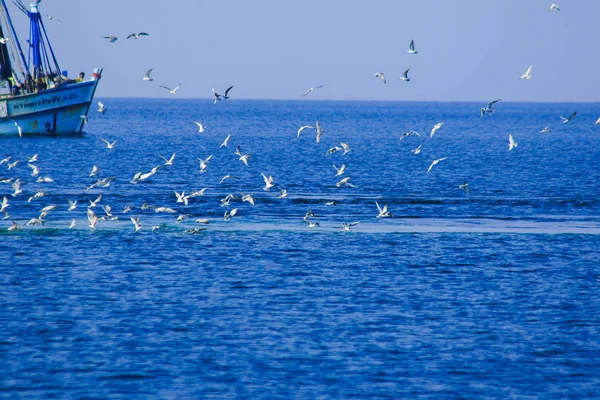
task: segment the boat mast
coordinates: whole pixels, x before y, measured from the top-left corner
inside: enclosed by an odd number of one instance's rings
[[[14,42],[14,46],[15,46],[20,56],[20,60],[22,63],[21,67],[24,71],[28,69],[28,65],[26,61],[25,56],[23,52],[11,18],[8,9],[4,0],[0,0],[2,8],[2,14],[10,30],[10,38]],[[14,72],[14,68],[10,68],[13,70]]]

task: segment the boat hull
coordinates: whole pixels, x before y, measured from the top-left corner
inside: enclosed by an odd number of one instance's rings
[[[0,135],[19,135],[19,130],[15,123],[21,128],[22,135],[47,135],[80,134],[84,125],[84,118],[87,114],[99,80],[95,79],[87,82],[73,83],[27,95],[0,98]]]

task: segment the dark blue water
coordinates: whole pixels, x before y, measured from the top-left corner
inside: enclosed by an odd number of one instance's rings
[[[342,102],[230,101],[214,105],[207,100],[104,100],[109,112],[91,115],[87,135],[64,138],[0,138],[0,156],[22,160],[13,170],[0,165],[0,178],[21,178],[23,193],[13,198],[11,183],[0,183],[0,198],[7,195],[9,218],[0,222],[0,398],[69,398],[597,398],[600,392],[600,145],[600,127],[593,128],[600,110],[596,104],[499,104],[493,117],[479,118],[479,104]],[[89,229],[85,209],[100,194],[104,195],[94,213],[105,216],[101,206],[110,205],[117,220],[102,220]],[[59,206],[45,217],[45,224],[8,232],[12,221],[22,226],[48,205]],[[148,172],[176,151],[175,162],[139,184],[129,183],[136,172]],[[50,176],[55,182],[37,183],[25,161],[39,152],[40,176]],[[333,164],[343,164],[355,187],[337,187]],[[297,141],[296,129],[319,120],[326,131],[318,145],[313,131],[305,130]],[[237,199],[222,208],[219,200],[231,193],[239,197],[241,192],[254,194],[255,206]],[[290,194],[279,200],[279,190],[263,191],[262,171]],[[205,195],[191,198],[188,206],[176,202],[174,191],[189,193],[206,188]],[[341,141],[351,145],[352,153],[326,155],[326,151]],[[252,155],[247,168],[233,153],[237,145]],[[394,218],[378,218],[375,202],[387,204]],[[84,190],[99,178],[115,177],[109,187]],[[309,209],[317,216],[318,228],[308,228],[303,218]],[[400,133],[413,129],[422,133],[399,142]],[[578,118],[565,125],[558,118],[578,111]],[[213,155],[205,173],[199,173],[199,161]],[[223,221],[223,213],[236,207],[239,211],[230,221]],[[136,233],[129,217],[139,217],[143,228]],[[519,146],[508,152],[508,133],[514,136]],[[342,232],[342,222],[360,222],[349,232]],[[151,207],[175,208],[176,214],[158,213]],[[197,133],[194,119],[208,125],[205,133]],[[429,131],[439,121],[445,124],[430,140]],[[27,202],[38,189],[47,193],[42,198]],[[67,212],[68,200],[79,200],[76,210]],[[218,146],[229,132],[232,136],[228,148]],[[94,164],[99,167],[98,177],[88,177]],[[426,173],[433,159],[447,157]],[[109,151],[101,138],[118,143]],[[457,187],[468,181],[470,195]],[[226,173],[238,177],[219,184]],[[178,215],[190,215],[181,223],[175,223]],[[424,140],[421,154],[411,153]],[[538,133],[548,125],[552,133]]]

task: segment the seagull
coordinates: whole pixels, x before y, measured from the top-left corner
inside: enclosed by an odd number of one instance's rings
[[[403,81],[408,82],[412,79],[408,78],[408,73],[410,70],[410,68],[406,69],[400,78]]]
[[[243,162],[246,165],[244,166],[248,166],[248,159],[252,156],[249,154],[242,154],[244,155],[240,155],[239,160]]]
[[[324,131],[321,127],[319,121],[316,121],[316,127],[315,125],[316,131],[316,143],[319,143],[320,141],[321,136],[324,132]]]
[[[342,164],[340,168],[338,168],[333,164],[332,164],[337,173],[336,173],[335,177],[342,175],[345,171],[345,164]]]
[[[254,207],[255,203],[253,196],[250,194],[243,194],[242,192],[242,195],[241,200],[244,202],[248,202],[252,205],[253,205]]]
[[[8,228],[8,231],[19,231],[23,228],[16,223],[17,222],[12,221],[12,225]]]
[[[220,200],[221,204],[221,207],[225,206],[229,206],[232,199],[237,199],[237,197],[231,194],[228,194],[226,197]]]
[[[274,186],[274,181],[272,176],[268,176],[268,177],[263,173],[261,172],[262,177],[265,182],[265,187],[262,189],[269,192],[270,188]]]
[[[469,194],[471,193],[470,189],[467,182],[464,183],[460,185],[459,184],[459,189],[465,190],[466,193]]]
[[[355,187],[353,184],[349,183],[350,177],[346,177],[344,178],[338,182],[336,184],[337,187],[345,186],[353,188]]]
[[[418,147],[410,151],[412,152],[412,153],[416,155],[417,154],[419,154],[422,150],[423,143],[421,143]]]
[[[204,160],[199,158],[196,159],[200,162],[200,173],[204,173],[205,172],[208,165],[208,162],[211,160],[212,156],[212,154],[205,159]]]
[[[277,197],[280,199],[284,198],[288,196],[288,193],[286,189],[284,188],[280,188],[279,191],[280,191],[280,195]]]
[[[175,196],[176,194],[177,199],[176,203],[184,203],[187,207],[188,203],[188,197],[185,196],[185,191],[181,193],[181,194],[176,191],[174,191]]]
[[[76,209],[77,205],[77,200],[74,201],[68,200],[69,204],[68,211],[74,211]]]
[[[18,121],[13,120],[14,124],[17,129],[19,136],[22,137],[23,132],[21,126],[16,122]]]
[[[199,130],[198,131],[199,133],[203,133],[204,132],[206,127],[204,126],[199,122],[194,121],[194,122],[198,127]]]
[[[305,126],[300,127],[297,132],[297,139],[299,139],[301,132],[306,129],[314,129],[315,127],[309,125],[305,125]]]
[[[551,131],[549,127],[547,126],[541,130],[540,133],[550,133]],[[600,119],[599,120],[600,122]]]
[[[189,195],[185,197],[192,198],[200,196],[204,196],[205,192],[209,189],[207,188],[200,189],[202,190],[192,192],[190,195]]]
[[[525,74],[522,75],[520,79],[524,79],[528,80],[532,77],[531,76],[532,65],[530,65],[526,71]]]
[[[231,175],[227,174],[229,175],[222,176],[224,177],[220,180],[219,184],[222,184],[225,180],[230,179],[240,179],[235,176]]]
[[[55,181],[50,177],[37,177],[39,178],[35,181],[38,183],[51,183]]]
[[[150,75],[153,70],[154,69],[149,69],[145,74],[143,78],[143,81],[153,81],[153,79]]]
[[[448,158],[446,157],[438,159],[437,159],[432,162],[427,171],[428,174],[432,168],[441,161],[445,160]]]
[[[105,36],[102,38],[107,39],[108,39],[110,43],[113,43],[117,41],[119,39],[115,36],[111,35],[109,36]]]
[[[386,80],[383,73],[379,72],[378,72],[374,74],[375,77],[379,78],[384,82],[382,83],[386,84]]]
[[[155,213],[166,213],[173,214],[177,213],[177,211],[169,207],[158,207],[154,209]]]
[[[381,207],[380,206],[377,201],[375,201],[378,211],[377,219],[378,218],[383,218],[392,217],[392,214],[388,210],[387,204],[384,204],[383,208]]]
[[[80,115],[80,118],[83,120],[84,124],[84,125],[88,125],[89,120],[88,119],[87,115]]]
[[[112,143],[111,143],[106,140],[102,138],[100,139],[105,142],[107,146],[108,149],[113,149],[116,143],[116,141],[115,141]]]
[[[491,109],[493,105],[498,102],[502,100],[500,99],[495,99],[497,100],[493,100],[487,103],[487,105],[485,108],[481,108],[481,116],[483,117],[486,113],[491,114],[496,110]]]
[[[336,145],[336,146],[333,147],[329,149],[326,153],[327,156],[335,153],[335,152],[343,150],[343,148]]]
[[[9,156],[1,160],[0,161],[0,165],[4,164],[5,163],[9,163],[9,162],[12,157],[13,156]]]
[[[518,144],[514,139],[512,135],[513,134],[509,134],[509,151],[518,146]]]
[[[4,195],[2,203],[0,205],[0,212],[4,212],[5,209],[9,206],[9,202],[7,197],[5,196]]]
[[[76,220],[77,219],[73,218],[69,226],[69,229],[73,229],[76,225]]]
[[[231,134],[228,134],[226,138],[224,140],[220,145],[220,147],[228,147],[228,143],[231,137]]]
[[[320,225],[318,221],[313,221],[305,220],[305,221],[307,224],[308,228],[312,228],[319,227]]]
[[[408,137],[412,135],[415,135],[420,137],[421,135],[417,132],[413,130],[410,130],[412,131],[405,132],[400,136],[399,141],[402,141],[403,139]]]
[[[106,112],[106,108],[104,104],[102,102],[98,101],[97,103],[98,107],[97,111],[101,114],[104,114]]]
[[[21,188],[21,181],[22,180],[18,179],[12,184],[12,187],[14,190],[13,194],[12,192],[12,197],[15,197],[23,192]]]
[[[171,94],[175,95],[182,84],[180,82],[176,87],[172,89],[168,87],[160,85],[161,88],[164,88],[168,90]]]
[[[348,154],[346,153],[352,152],[352,150],[349,146],[348,144],[341,142],[340,141],[340,145],[343,149],[344,150],[343,155]]]
[[[309,220],[308,219],[308,218],[313,217],[317,218],[317,214],[316,216],[311,210],[308,210],[303,219],[305,221]]]
[[[98,221],[98,218],[94,212],[89,207],[86,212],[87,218],[88,218],[89,226],[91,229],[95,229],[96,225]]]
[[[218,101],[225,100],[229,99],[228,93],[233,87],[234,86],[229,86],[231,87],[227,88],[224,94],[225,95],[221,95],[216,92],[214,88],[212,88],[213,94],[213,101],[215,105],[217,102]]]
[[[433,136],[436,132],[438,130],[442,127],[444,123],[442,122],[435,124],[430,133],[430,138],[434,137]]]
[[[101,200],[102,198],[102,194],[101,194],[93,201],[89,200],[90,204],[88,207],[88,209],[95,207],[96,207]]]
[[[137,34],[135,33],[131,33],[133,34],[128,35],[126,39],[133,38],[137,40],[140,36],[149,36],[149,34],[144,32],[141,32]]]
[[[347,232],[351,232],[351,227],[355,226],[359,224],[359,222],[352,222],[348,223],[344,222],[342,224],[342,231]]]
[[[407,53],[412,54],[418,54],[418,51],[415,50],[414,41],[415,40],[411,40],[410,44],[409,45],[409,50],[407,50]]]
[[[57,22],[64,23],[63,21],[58,18],[51,15],[45,14],[46,17],[48,17],[48,19],[52,21],[52,20],[56,20]]]
[[[135,228],[135,232],[138,232],[142,228],[139,216],[138,218],[130,217],[131,222],[134,224]]]
[[[123,214],[127,214],[129,212],[133,209],[133,207],[129,205],[126,205],[123,210],[122,212]]]
[[[324,85],[319,85],[321,86],[312,87],[307,90],[303,95],[304,96],[308,95],[308,94],[316,89],[318,89],[324,87]]]
[[[209,220],[206,218],[200,218],[195,220],[196,223],[209,224]]]
[[[563,122],[563,123],[567,123],[574,119],[577,114],[577,112],[573,112],[568,118],[560,117]]]
[[[7,163],[7,170],[10,170],[14,168],[20,161],[21,160],[17,160],[12,163]]]
[[[40,168],[33,164],[28,163],[27,165],[32,169],[32,173],[31,176],[34,177],[38,175],[41,169],[42,168]]]
[[[561,11],[560,10],[560,9],[558,5],[553,3],[548,9],[547,11],[550,12],[553,10]]]
[[[28,159],[28,163],[33,163],[38,161],[38,153],[34,154],[33,156]]]
[[[4,44],[4,46],[7,42],[8,41],[11,39],[9,38],[0,37],[0,44]]]
[[[168,159],[163,156],[159,154],[157,155],[165,161],[164,167],[165,166],[172,166],[173,164],[174,159],[176,155],[176,153],[174,152],[169,159]]]
[[[138,177],[139,182],[140,181],[144,181],[148,179],[157,173],[158,169],[162,168],[162,166],[155,166],[157,167],[153,167],[150,172],[142,174]]]
[[[595,123],[594,125],[597,126],[595,125],[600,125],[600,118],[598,118]]]
[[[224,214],[224,221],[226,221],[230,220],[233,216],[237,214],[238,210],[239,209],[235,208],[230,211],[228,211],[226,210]]]
[[[178,216],[176,220],[176,224],[179,224],[191,216],[190,214],[182,214]]]

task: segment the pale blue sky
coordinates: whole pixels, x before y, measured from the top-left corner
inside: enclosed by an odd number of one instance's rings
[[[553,0],[381,0],[377,1],[341,0],[187,0],[102,0],[43,0],[40,11],[59,17],[65,24],[44,20],[60,64],[72,76],[83,70],[88,76],[94,67],[104,67],[104,76],[97,93],[97,97],[173,97],[161,85],[172,87],[183,82],[176,98],[210,98],[212,86],[221,91],[233,84],[232,99],[300,99],[307,88],[321,84],[326,86],[303,99],[441,101],[486,101],[499,96],[506,101],[600,102],[599,0],[558,0],[562,12],[546,12]],[[125,40],[128,33],[146,31],[151,37]],[[415,40],[419,55],[410,55],[405,52],[411,39]],[[154,83],[142,82],[143,73],[153,67]],[[411,83],[400,82],[399,75],[410,66]],[[524,82],[518,79],[532,63],[532,79]],[[384,72],[388,81],[387,86],[372,75],[376,72]],[[13,19],[23,27],[23,17],[13,10]],[[112,44],[101,37],[112,34],[120,38]]]

